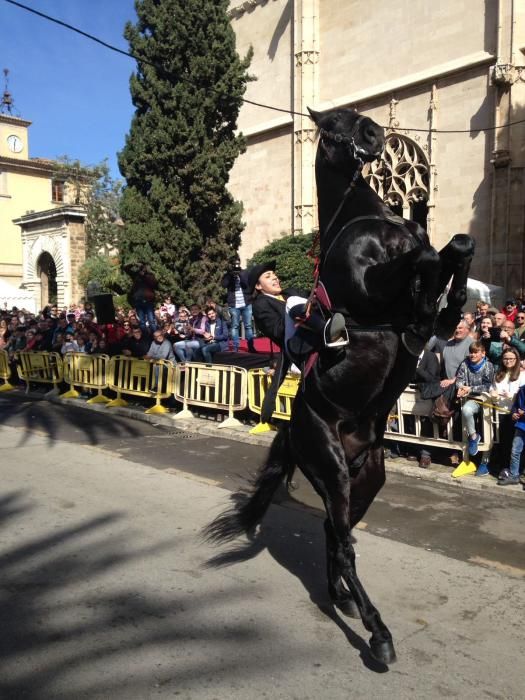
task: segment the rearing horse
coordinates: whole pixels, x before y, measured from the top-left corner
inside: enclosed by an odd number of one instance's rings
[[[297,465],[324,501],[328,588],[330,600],[349,616],[361,616],[364,625],[371,634],[370,645],[373,657],[387,665],[396,660],[392,637],[357,576],[351,530],[362,518],[385,482],[383,439],[389,412],[403,390],[414,377],[418,354],[433,332],[437,324],[451,332],[459,320],[466,297],[467,276],[475,245],[469,236],[457,234],[439,254],[431,246],[426,232],[417,224],[395,215],[368,185],[361,174],[362,165],[379,157],[384,145],[384,130],[370,119],[350,109],[338,109],[322,114],[310,112],[320,132],[316,161],[321,257],[320,276],[334,309],[345,315],[350,344],[338,351],[323,350],[294,401],[290,423],[279,430],[251,491],[242,498],[234,497],[235,505],[205,528],[211,540],[228,540],[253,529],[263,516],[280,484],[286,477],[289,481]],[[446,308],[437,316],[437,301],[452,277]]]

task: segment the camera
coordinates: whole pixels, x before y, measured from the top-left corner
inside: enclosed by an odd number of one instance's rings
[[[491,340],[496,342],[500,341],[501,333],[501,328],[497,327],[495,328],[491,328],[490,331],[490,336]]]

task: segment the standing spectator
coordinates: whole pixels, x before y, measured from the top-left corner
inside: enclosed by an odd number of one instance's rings
[[[502,310],[502,312],[507,320],[514,322],[518,311],[515,299],[508,299],[505,303],[505,305]]]
[[[208,308],[206,311],[207,318],[204,336],[204,343],[201,348],[202,354],[206,363],[212,363],[214,354],[219,351],[223,351],[227,349],[228,343],[228,329],[227,325],[222,319],[218,318],[215,308]]]
[[[497,483],[500,485],[513,485],[519,483],[520,464],[521,456],[525,443],[525,385],[519,389],[511,410],[511,417],[514,424],[514,437],[513,437],[509,467],[502,470],[499,474]]]
[[[487,360],[483,343],[476,341],[469,345],[469,355],[461,364],[458,370],[456,382],[458,398],[464,398],[485,392],[489,392],[494,378],[494,369],[492,363]],[[478,451],[478,445],[481,439],[475,425],[475,416],[482,411],[481,403],[468,399],[462,406],[462,414],[468,437],[468,451],[470,456],[475,456]]]
[[[515,327],[513,321],[505,320],[499,332],[499,338],[495,337],[491,340],[488,354],[489,358],[494,365],[499,367],[501,364],[501,357],[504,350],[509,347],[513,347],[517,350],[521,357],[525,357],[525,342],[519,339],[519,338],[515,333]]]
[[[155,316],[155,292],[158,286],[158,282],[146,263],[140,263],[139,265],[131,264],[124,266],[124,270],[129,274],[132,279],[132,287],[130,291],[129,298],[130,304],[134,307],[141,326],[143,330],[146,328],[146,321],[151,331],[154,331],[157,327]]]
[[[248,345],[249,352],[256,352],[254,347],[253,338],[253,327],[251,298],[248,289],[248,273],[241,268],[240,259],[237,257],[234,262],[232,269],[225,274],[222,281],[222,286],[227,289],[227,302],[231,318],[231,333],[234,351],[238,353],[239,347],[239,331],[241,316]]]
[[[525,333],[525,311],[518,311],[516,318],[516,322],[515,320],[516,326],[515,333],[520,340],[522,339]]]

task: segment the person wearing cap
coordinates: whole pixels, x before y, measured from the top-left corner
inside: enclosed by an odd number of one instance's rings
[[[505,306],[502,308],[502,312],[505,316],[508,321],[514,322],[516,318],[518,311],[515,299],[509,299],[505,302]]]

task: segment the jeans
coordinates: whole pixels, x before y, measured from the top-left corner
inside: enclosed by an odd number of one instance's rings
[[[196,340],[183,341],[176,341],[173,346],[174,352],[177,358],[181,362],[191,362],[193,357],[194,351],[199,350],[201,346],[200,342]]]
[[[234,351],[238,351],[239,347],[239,331],[241,315],[244,328],[246,340],[252,340],[254,336],[253,334],[252,319],[252,308],[251,303],[247,305],[239,308],[229,307],[232,321],[231,322],[231,335],[233,343]]]
[[[465,402],[462,408],[462,415],[465,425],[467,433],[469,437],[477,432],[476,429],[474,417],[481,411],[481,405],[473,400],[469,400]]]
[[[205,363],[210,364],[213,362],[213,355],[217,352],[221,350],[221,342],[213,342],[205,344],[201,347],[201,350]]]
[[[519,476],[521,454],[523,450],[525,442],[525,432],[519,428],[516,427],[512,444],[510,459],[510,464],[509,466],[511,474],[515,477]]]
[[[156,330],[157,326],[154,311],[154,304],[146,301],[136,302],[135,308],[139,321],[140,326],[144,332],[146,328],[146,321],[147,321],[151,334]]]

